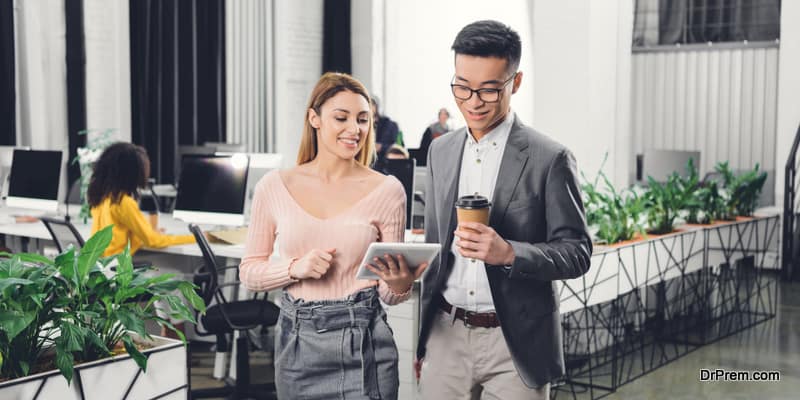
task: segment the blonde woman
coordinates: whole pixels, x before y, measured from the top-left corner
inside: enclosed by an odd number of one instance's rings
[[[413,282],[428,265],[422,264],[412,272],[401,257],[386,256],[375,260],[371,269],[382,278],[378,281],[356,280],[356,270],[370,243],[375,241],[392,242],[402,241],[405,221],[405,196],[403,186],[396,178],[380,174],[370,169],[375,153],[375,142],[369,97],[363,85],[346,74],[325,73],[313,90],[308,105],[297,165],[293,168],[268,174],[257,184],[245,255],[240,266],[240,279],[250,290],[265,291],[284,288],[280,317],[277,325],[275,353],[276,383],[279,398],[333,398],[396,399],[398,385],[397,350],[380,301],[395,305],[409,297]],[[281,261],[270,258],[276,239],[281,250]]]

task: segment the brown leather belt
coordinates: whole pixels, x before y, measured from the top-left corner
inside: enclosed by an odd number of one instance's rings
[[[493,328],[500,326],[500,322],[495,312],[480,313],[466,310],[461,308],[455,307],[455,318],[463,321],[465,325],[470,327]],[[440,309],[450,315],[454,307],[446,301],[443,296],[439,296]]]

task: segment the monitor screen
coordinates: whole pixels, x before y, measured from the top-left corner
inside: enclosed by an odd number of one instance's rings
[[[411,159],[387,159],[380,162],[376,167],[377,170],[387,175],[393,175],[402,183],[406,194],[406,229],[412,229],[414,184],[415,174],[415,160]]]
[[[681,176],[687,176],[686,166],[691,158],[695,167],[699,169],[701,153],[697,151],[664,150],[648,149],[644,151],[640,175],[640,180],[644,182],[648,182],[648,177],[652,177],[657,182],[666,182],[669,176],[676,172]]]
[[[182,161],[181,174],[179,182],[174,212],[174,217],[189,222],[218,225],[244,225],[244,198],[248,172],[248,159],[245,155],[220,156],[184,155]]]
[[[15,149],[13,153],[13,158],[10,172],[7,205],[11,207],[16,207],[36,209],[51,211],[56,211],[58,206],[58,197],[62,156],[62,151],[40,151]]]

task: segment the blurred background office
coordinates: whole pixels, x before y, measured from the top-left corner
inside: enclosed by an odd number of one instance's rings
[[[300,140],[308,93],[325,70],[352,73],[380,100],[379,112],[394,122],[393,138],[382,151],[393,154],[375,168],[404,177],[409,202],[407,229],[423,229],[424,169],[428,138],[466,125],[454,105],[449,85],[454,70],[451,43],[460,27],[479,19],[498,19],[518,31],[524,44],[520,68],[525,73],[522,90],[514,96],[513,111],[536,129],[556,139],[574,152],[580,170],[592,178],[602,167],[611,184],[622,188],[683,167],[690,157],[696,162],[701,177],[713,172],[716,164],[726,160],[734,171],[751,170],[756,163],[769,175],[759,204],[783,211],[787,169],[800,117],[800,2],[773,0],[501,0],[403,0],[0,0],[0,139],[3,174],[7,176],[13,147],[63,152],[58,200],[63,202],[72,183],[81,176],[77,150],[96,140],[128,141],[146,148],[155,185],[178,185],[184,156],[251,154],[246,190],[250,197],[257,178],[273,168],[293,166]],[[774,361],[784,368],[784,382],[800,383],[799,363],[784,363],[784,347],[752,370]],[[689,376],[667,364],[665,379],[694,379],[698,367],[726,362],[710,356],[688,364]],[[770,338],[787,342],[796,350],[800,337],[775,321]],[[737,345],[750,349],[739,354],[742,360],[768,346],[761,342],[742,344],[717,347],[736,358]],[[787,314],[797,323],[798,285],[786,286]],[[644,384],[633,383],[619,397],[653,397]],[[798,277],[785,262],[776,274],[794,282]],[[409,339],[401,350],[411,353],[414,339]],[[246,206],[241,217],[246,225]]]

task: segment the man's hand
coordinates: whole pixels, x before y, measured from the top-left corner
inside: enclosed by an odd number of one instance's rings
[[[513,264],[515,255],[512,246],[506,241],[492,228],[483,224],[474,222],[459,223],[458,228],[455,232],[455,236],[459,238],[457,242],[458,249],[460,254],[465,257],[480,260],[487,264],[494,265],[509,265]]]
[[[421,370],[423,362],[424,359],[419,359],[415,358],[413,364],[414,373],[416,378],[417,382],[419,382],[421,374]]]

